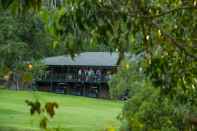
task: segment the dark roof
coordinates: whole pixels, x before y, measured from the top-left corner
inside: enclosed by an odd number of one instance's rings
[[[114,52],[110,53],[111,52],[85,52],[83,53],[79,53],[81,54],[77,55],[72,59],[69,55],[59,56],[45,58],[43,61],[45,65],[52,65],[50,66],[57,65],[70,65],[87,66],[116,66],[118,59],[118,53]]]

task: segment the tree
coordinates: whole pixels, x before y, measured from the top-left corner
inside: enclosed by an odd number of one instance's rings
[[[23,71],[23,69],[21,70],[20,66],[26,66],[26,62],[31,61],[34,59],[38,60],[44,57],[45,56],[49,56],[53,54],[53,53],[49,51],[50,47],[51,39],[49,34],[44,31],[44,27],[42,21],[36,16],[32,16],[31,14],[27,14],[22,17],[23,16],[12,16],[9,11],[5,12],[4,11],[0,11],[1,16],[0,21],[0,53],[1,57],[0,62],[0,77],[6,76],[10,76],[10,81],[7,83],[14,84],[12,83],[17,83],[16,80],[15,76],[19,76],[20,73],[18,73]]]
[[[124,58],[124,52],[131,50],[135,52],[139,52],[144,51],[145,53],[144,69],[155,85],[165,89],[170,94],[176,94],[173,90],[180,86],[184,90],[190,90],[193,86],[196,87],[196,74],[195,70],[196,64],[196,53],[197,51],[195,46],[196,40],[195,36],[196,34],[196,26],[195,22],[197,18],[196,12],[197,10],[196,1],[188,1],[180,0],[174,1],[130,0],[118,1],[114,0],[104,1],[100,0],[94,1],[89,0],[83,1],[74,1],[68,1],[59,14],[60,16],[58,20],[60,20],[55,22],[54,26],[56,30],[54,32],[64,40],[67,44],[69,49],[74,52],[80,48],[81,44],[93,42],[97,44],[104,43],[109,46],[119,50],[120,54],[119,59]],[[187,85],[189,89],[184,88]],[[161,77],[164,81],[160,81]]]
[[[197,18],[196,11],[197,13],[196,1],[188,1],[180,0],[174,1],[130,0],[118,1],[114,0],[104,1],[100,0],[94,1],[89,0],[83,1],[67,1],[64,7],[60,10],[58,19],[54,22],[54,33],[62,39],[66,43],[67,47],[71,54],[80,49],[81,45],[95,43],[97,44],[104,43],[114,49],[118,49],[120,53],[119,60],[124,59],[124,52],[131,50],[134,52],[145,52],[145,59],[143,68],[154,84],[154,85],[162,88],[171,95],[176,94],[176,87],[180,87],[184,90],[189,90],[196,86],[196,74],[195,70],[196,64],[196,53],[197,51],[195,46],[196,38],[195,39],[196,31],[196,26],[195,22]],[[187,85],[190,89],[185,89]]]

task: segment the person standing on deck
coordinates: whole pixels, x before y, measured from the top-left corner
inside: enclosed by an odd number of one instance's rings
[[[95,73],[93,69],[91,67],[89,71],[90,80],[94,80]]]
[[[100,81],[101,79],[101,72],[98,68],[96,71],[96,80]]]
[[[82,79],[82,71],[83,70],[79,69],[78,74],[78,80],[81,81]]]
[[[86,69],[84,70],[85,76],[85,81],[88,81],[88,69]]]

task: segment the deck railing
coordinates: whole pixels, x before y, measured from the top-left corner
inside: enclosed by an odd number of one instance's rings
[[[75,74],[65,73],[63,74],[57,74],[43,75],[41,78],[41,80],[48,81],[52,81],[67,82],[92,82],[90,83],[98,82],[96,83],[101,82],[99,83],[103,82],[106,82],[110,80],[111,78],[111,76],[109,75],[100,75],[102,76],[94,75],[90,76],[86,75],[81,75]]]

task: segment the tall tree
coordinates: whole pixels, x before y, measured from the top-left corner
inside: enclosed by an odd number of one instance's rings
[[[31,15],[32,14],[27,14],[23,16],[13,16],[9,11],[3,12],[5,11],[0,11],[0,16],[1,14],[0,21],[0,53],[1,57],[0,62],[0,77],[6,76],[10,75],[8,83],[12,84],[18,80],[18,77],[22,75],[25,70],[20,67],[24,66],[27,68],[26,62],[28,62],[35,59],[38,60],[46,56],[52,55],[53,53],[49,51],[51,42],[51,38],[49,34],[44,30],[43,22],[39,19],[39,17]]]

